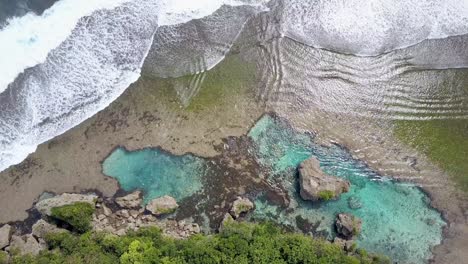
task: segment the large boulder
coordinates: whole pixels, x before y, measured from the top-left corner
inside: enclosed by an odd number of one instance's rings
[[[314,201],[335,199],[339,197],[340,194],[349,191],[350,183],[347,181],[334,176],[328,175],[321,170],[319,161],[313,157],[306,160],[300,164],[299,169],[300,197],[305,200],[310,200]]]
[[[340,213],[342,214],[338,214],[336,219],[335,224],[336,231],[340,237],[342,237],[348,240],[351,239],[356,236],[361,232],[362,224],[362,220],[357,217],[353,215],[344,213]]]
[[[116,198],[115,201],[120,207],[132,209],[130,208],[136,208],[140,207],[142,202],[141,193],[140,191],[136,191],[132,193],[125,196]]]
[[[10,225],[6,224],[0,228],[0,249],[2,249],[6,247],[10,244],[10,241],[12,233],[12,228]]]
[[[36,209],[44,215],[51,216],[51,209],[55,207],[59,207],[61,206],[73,204],[77,202],[85,202],[90,204],[94,206],[96,203],[98,197],[93,194],[79,194],[63,193],[65,194],[58,195],[51,198],[45,199],[40,201],[35,205]]]
[[[24,255],[29,254],[34,256],[35,255],[39,254],[40,251],[44,249],[44,245],[42,245],[36,240],[32,234],[27,234],[29,235],[19,236],[13,235],[11,239],[10,246],[10,252],[19,251],[19,255]]]
[[[166,195],[165,196],[154,199],[147,204],[146,209],[152,213],[153,214],[157,216],[174,212],[178,207],[178,205],[176,201],[173,197]]]
[[[39,219],[32,227],[32,233],[35,237],[40,238],[45,238],[46,235],[50,233],[54,233],[69,232],[68,230],[60,228],[47,222],[42,219]]]
[[[235,219],[239,217],[241,214],[246,213],[254,209],[254,204],[247,198],[238,197],[234,202],[233,204],[230,212],[231,214]]]

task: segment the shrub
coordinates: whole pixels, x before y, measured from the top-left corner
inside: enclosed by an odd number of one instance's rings
[[[92,215],[95,210],[94,206],[88,203],[84,202],[77,202],[73,204],[56,207],[51,209],[51,216],[54,218],[64,222],[70,225],[73,229],[75,231],[79,233],[83,233],[91,229],[90,223],[92,219]]]
[[[325,201],[326,201],[330,200],[334,198],[334,192],[329,190],[321,190],[323,191],[319,191],[318,194],[319,198]]]
[[[8,256],[6,252],[0,251],[0,264],[6,264],[8,259]]]

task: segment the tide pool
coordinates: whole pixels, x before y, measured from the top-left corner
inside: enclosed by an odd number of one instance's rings
[[[431,256],[430,248],[440,243],[442,236],[442,229],[445,224],[439,213],[430,207],[428,197],[418,188],[412,184],[398,183],[381,177],[369,169],[361,162],[354,160],[348,152],[337,146],[327,148],[314,143],[312,135],[297,132],[292,129],[284,122],[269,116],[264,116],[252,129],[249,134],[255,143],[253,147],[257,154],[259,162],[264,166],[271,169],[272,173],[270,177],[271,181],[279,182],[285,187],[292,198],[288,210],[269,204],[267,200],[260,198],[255,201],[257,207],[252,217],[258,219],[267,219],[277,221],[283,224],[297,227],[296,217],[301,217],[313,223],[321,222],[316,231],[321,231],[331,239],[334,235],[333,225],[336,214],[343,212],[351,213],[361,218],[363,222],[362,231],[356,242],[359,246],[371,251],[386,254],[399,263],[425,263]],[[338,200],[318,203],[302,200],[298,195],[297,173],[296,169],[299,163],[313,155],[320,160],[322,168],[326,173],[347,179],[351,182],[351,189]]]
[[[146,149],[135,151],[128,151],[122,148],[118,148],[103,162],[103,173],[118,180],[122,189],[126,191],[132,191],[138,189],[143,191],[145,204],[154,198],[166,195],[170,195],[179,201],[196,193],[202,189],[201,177],[204,175],[205,165],[205,161],[202,159],[189,154],[179,156],[157,149]]]

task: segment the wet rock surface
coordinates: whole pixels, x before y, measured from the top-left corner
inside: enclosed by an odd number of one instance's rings
[[[315,158],[313,157],[306,160],[299,165],[299,173],[300,195],[304,200],[310,200],[314,201],[323,200],[335,199],[339,197],[342,193],[349,191],[350,185],[348,181],[332,176],[326,174],[322,171],[320,167],[320,162]]]

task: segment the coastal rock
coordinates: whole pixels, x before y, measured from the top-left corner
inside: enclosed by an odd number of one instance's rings
[[[125,196],[116,198],[115,201],[120,207],[129,209],[136,208],[140,207],[142,202],[141,193],[140,191],[136,191],[132,193]]]
[[[147,204],[146,209],[152,213],[153,214],[157,216],[174,212],[178,207],[178,205],[176,201],[173,197],[166,195],[165,196],[154,199]]]
[[[58,195],[51,198],[45,199],[40,201],[35,205],[36,209],[44,215],[51,216],[51,209],[55,207],[59,207],[61,206],[73,204],[77,202],[85,202],[90,204],[94,206],[97,200],[97,196],[93,194],[81,194],[63,193],[65,194]]]
[[[46,234],[50,233],[54,233],[69,232],[69,231],[65,229],[59,228],[56,226],[49,223],[42,219],[39,219],[32,227],[32,233],[35,237],[40,238],[44,238]]]
[[[361,231],[362,226],[362,222],[359,218],[354,216],[354,215],[343,213],[337,215],[337,218],[335,224],[336,230],[338,234],[339,235],[344,238],[348,240],[349,240],[358,235]]]
[[[224,229],[226,225],[235,221],[231,215],[232,214],[226,213],[223,218],[223,220],[222,220],[218,229],[219,232],[222,232]]]
[[[345,240],[341,238],[337,237],[335,237],[333,241],[333,245],[334,244],[338,246],[342,249],[348,252],[349,252],[353,251],[354,243],[354,241],[352,240]]]
[[[332,176],[326,174],[321,170],[319,161],[313,157],[306,160],[300,164],[299,169],[300,197],[305,200],[310,200],[314,201],[323,200],[336,199],[341,193],[348,192],[350,187],[350,183],[348,181]]]
[[[241,214],[246,213],[254,209],[254,204],[247,198],[238,197],[234,202],[230,212],[234,219],[238,218]]]
[[[102,209],[103,214],[106,216],[110,216],[112,214],[112,210],[110,209],[103,203],[101,207]]]
[[[19,236],[13,235],[11,239],[10,246],[10,252],[15,250],[19,250],[20,254],[25,255],[29,254],[34,256],[38,254],[39,254],[40,251],[44,249],[44,246],[39,243],[33,236],[32,234],[27,234],[29,235]]]
[[[12,233],[12,228],[10,225],[6,224],[0,228],[0,249],[2,249],[6,247],[10,244],[10,241]]]

